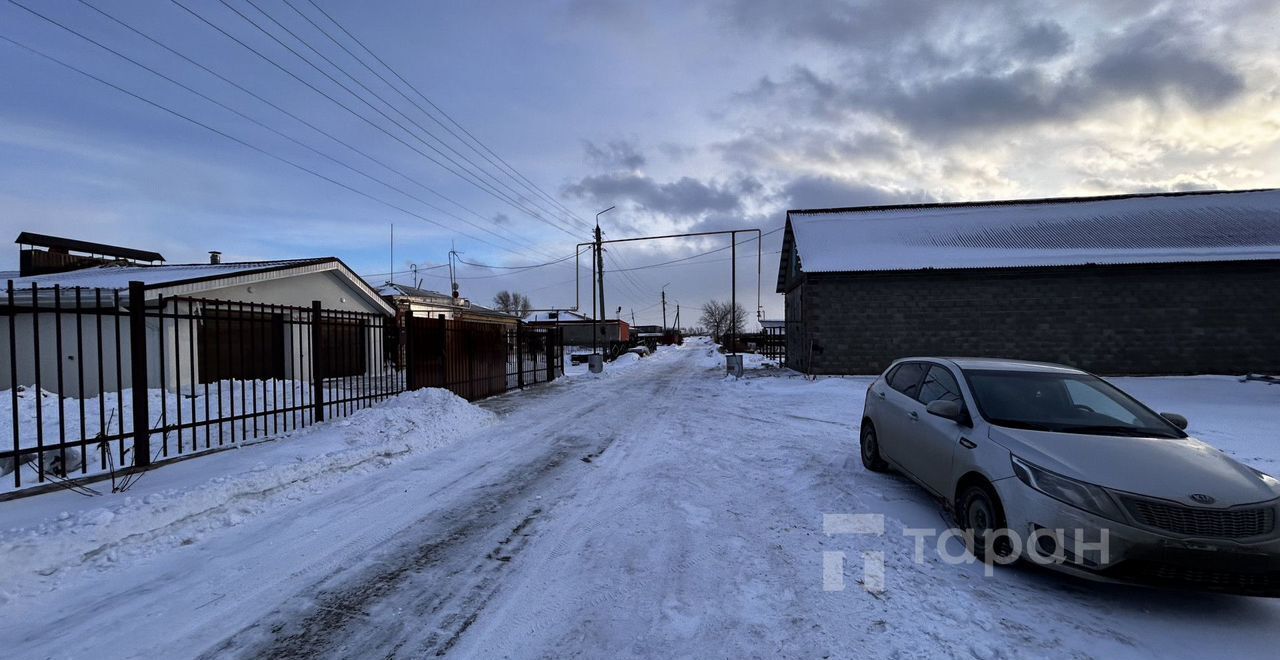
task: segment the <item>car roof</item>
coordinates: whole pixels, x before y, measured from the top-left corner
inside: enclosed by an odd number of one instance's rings
[[[905,358],[899,361],[924,360],[949,362],[962,369],[1044,372],[1075,373],[1086,373],[1081,370],[1070,366],[1052,363],[999,358],[979,357],[922,357]]]

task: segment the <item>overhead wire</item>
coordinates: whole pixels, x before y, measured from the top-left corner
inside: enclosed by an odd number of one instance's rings
[[[536,192],[553,204],[558,206],[578,221],[581,228],[589,229],[591,225],[525,176],[473,134],[405,78],[372,50],[362,41],[313,0],[306,0],[309,4],[405,86],[430,106],[438,113],[456,127],[478,147],[477,152],[497,168],[499,163],[509,172],[527,185],[529,189]],[[449,132],[466,145],[466,142],[450,130]],[[498,160],[496,164],[489,155]]]
[[[98,76],[19,40],[0,34],[0,39],[8,43],[61,66],[131,97],[166,113],[177,117],[268,157],[338,186],[353,193],[434,225],[446,230],[456,232],[462,235],[495,248],[507,250],[505,247],[447,226],[435,220],[351,186],[322,173],[250,143],[226,132],[166,106]]]
[[[11,4],[103,50],[179,87],[200,98],[240,117],[259,127],[302,147],[342,167],[414,200],[436,211],[454,218],[478,230],[487,232],[497,238],[519,245],[509,237],[461,218],[417,196],[378,178],[307,144],[234,108],[99,41],[65,24],[15,0],[6,0]]]
[[[414,185],[484,221],[491,221],[475,211],[378,158],[336,136],[251,90],[139,29],[120,18],[86,0],[76,0],[100,15],[209,74],[334,142],[374,163]],[[487,232],[511,240],[507,237],[479,226],[449,211],[424,201],[417,200],[442,214]],[[313,147],[303,144],[308,150],[316,151]],[[331,156],[321,153],[326,158],[334,160]],[[417,199],[415,196],[401,192],[407,196]],[[283,136],[292,141],[298,142],[288,136]],[[152,70],[157,75],[168,78]]]
[[[403,91],[352,51],[332,34],[289,0],[282,0],[284,4],[326,38],[378,79],[388,88],[392,90],[420,112],[453,137],[461,144],[475,152],[487,161],[501,174],[520,185],[520,180],[510,175],[495,164],[482,153],[470,145],[433,114],[429,112]],[[517,190],[456,149],[446,141],[415,122],[412,123],[418,127],[477,170],[516,195],[518,199],[529,203],[542,211],[558,216],[561,212],[554,208],[548,209],[538,200],[527,198],[524,193]],[[255,4],[253,0],[246,0],[261,12],[267,14],[261,7]],[[571,218],[579,220],[583,228],[588,228],[583,221],[570,213]],[[345,74],[353,80],[357,79],[344,69]],[[391,103],[379,97],[385,103],[394,108]],[[529,190],[525,184],[524,189]],[[317,49],[311,48],[318,53]],[[408,117],[401,112],[402,116]]]
[[[446,154],[410,130],[394,118],[343,83],[253,19],[225,0],[217,0],[225,7],[270,39],[382,117],[394,125],[410,137],[456,166],[461,167]],[[420,149],[410,144],[381,125],[321,92],[325,96],[367,123],[448,172],[465,181],[480,190],[537,219],[547,221],[538,214],[525,207],[484,181],[461,173]],[[177,0],[170,0],[210,25],[214,24]],[[571,231],[548,221],[551,226],[572,235]],[[314,90],[320,91],[309,83],[303,81]],[[304,46],[310,46],[295,36]],[[285,68],[272,60],[277,67]],[[238,43],[245,45],[243,41],[236,39]],[[290,72],[298,80],[304,80]],[[288,29],[282,27],[287,33],[292,34]]]

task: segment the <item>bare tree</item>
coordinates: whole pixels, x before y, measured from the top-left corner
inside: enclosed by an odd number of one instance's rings
[[[714,341],[721,342],[732,329],[739,335],[745,330],[745,311],[741,305],[733,306],[728,302],[712,300],[702,305],[702,312],[699,322],[711,335]]]
[[[504,290],[498,292],[493,299],[493,304],[497,310],[523,318],[528,315],[532,308],[529,298],[517,292]]]

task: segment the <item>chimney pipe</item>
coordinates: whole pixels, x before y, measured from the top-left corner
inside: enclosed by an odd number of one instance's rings
[[[209,251],[209,264],[218,264],[222,263],[221,257],[222,253],[219,251]]]

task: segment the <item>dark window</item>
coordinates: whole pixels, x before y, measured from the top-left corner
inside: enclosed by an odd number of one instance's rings
[[[962,398],[958,384],[956,380],[949,370],[944,367],[933,365],[930,369],[921,386],[919,397],[920,402],[926,405],[937,400],[962,402]]]
[[[889,385],[894,389],[913,398],[918,394],[921,377],[927,365],[920,363],[905,363],[897,368],[890,376]]]

